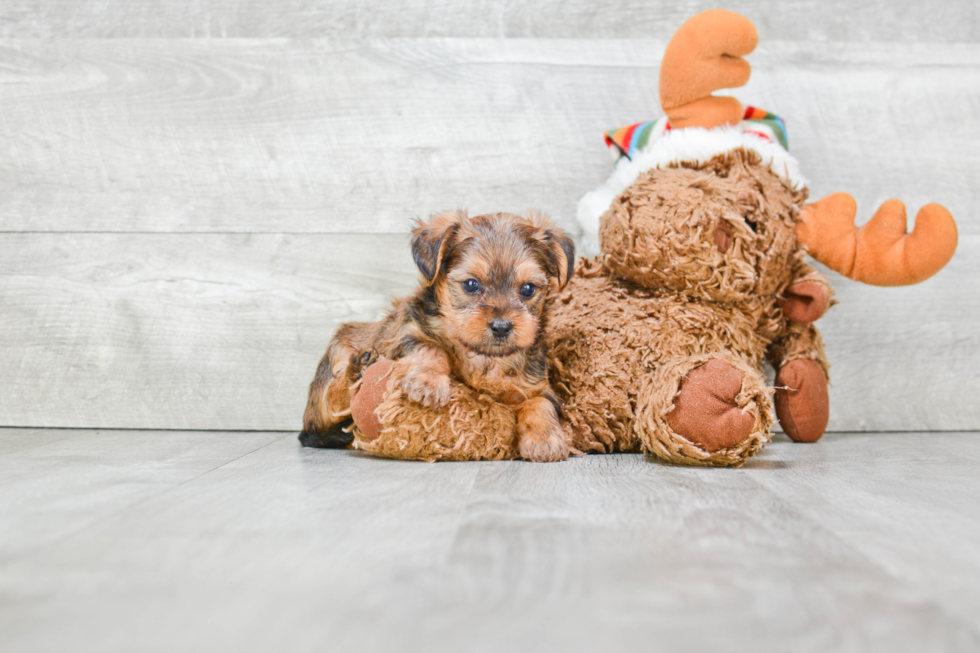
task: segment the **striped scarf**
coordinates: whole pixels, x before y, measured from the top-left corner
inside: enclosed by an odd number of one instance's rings
[[[624,156],[630,159],[650,142],[662,136],[671,129],[666,116],[654,121],[649,121],[623,127],[606,132],[604,136],[606,144],[617,159]],[[759,108],[747,106],[742,121],[739,125],[742,131],[757,135],[767,140],[777,142],[788,152],[788,139],[784,120],[778,116]]]

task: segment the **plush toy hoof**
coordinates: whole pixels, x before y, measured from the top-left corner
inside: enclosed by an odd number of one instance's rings
[[[829,400],[826,374],[817,362],[807,359],[796,359],[783,366],[776,375],[775,407],[779,421],[787,435],[796,442],[814,442],[820,439],[825,431],[829,420]]]
[[[679,394],[674,401],[674,408],[666,417],[672,430],[703,450],[710,453],[738,445],[747,439],[755,426],[756,416],[739,408],[737,398],[742,389],[743,373],[722,360],[712,359],[689,372],[681,382]]]
[[[782,309],[787,318],[791,321],[803,324],[810,324],[824,315],[829,306],[830,300],[830,291],[823,285],[813,281],[802,281],[789,286],[786,290],[783,297],[777,298],[777,303]]]
[[[365,439],[371,441],[376,440],[381,434],[382,426],[375,410],[383,401],[388,379],[393,363],[386,359],[381,359],[371,364],[364,372],[361,383],[351,400],[351,413],[354,423]]]

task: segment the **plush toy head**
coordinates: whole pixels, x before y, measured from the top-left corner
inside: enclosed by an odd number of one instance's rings
[[[601,261],[616,275],[646,288],[667,288],[695,298],[717,301],[743,300],[754,294],[776,292],[795,250],[794,219],[806,195],[805,191],[797,191],[759,165],[760,157],[752,151],[738,149],[727,156],[727,176],[721,177],[711,169],[674,168],[667,170],[654,169],[643,174],[614,200],[600,221]]]
[[[753,51],[758,38],[753,24],[744,17],[726,10],[709,10],[691,18],[679,28],[668,45],[660,72],[660,98],[666,117],[658,121],[621,128],[607,134],[607,145],[618,144],[622,155],[612,176],[603,187],[587,195],[580,204],[578,217],[583,228],[586,254],[597,253],[600,217],[647,171],[680,167],[704,169],[716,156],[743,148],[757,154],[762,165],[798,192],[807,187],[796,160],[788,154],[783,120],[762,110],[742,106],[735,98],[711,96],[716,89],[741,87],[748,81],[751,68],[742,57]],[[917,215],[914,233],[906,233],[906,207],[896,199],[885,203],[865,226],[856,228],[857,204],[849,194],[836,193],[793,213],[795,239],[814,258],[850,279],[881,286],[910,285],[924,280],[942,269],[956,251],[957,227],[949,211],[937,204],[927,204]],[[765,209],[769,197],[763,192],[754,204],[742,195],[736,195],[739,210],[751,212]],[[633,251],[638,243],[652,243],[628,224],[623,224]],[[674,238],[671,246],[685,256],[697,253],[682,239]],[[658,252],[631,255],[641,267],[661,256]],[[649,195],[637,200],[635,192],[627,211],[643,211]],[[619,265],[616,272],[638,283],[643,283],[629,266]],[[603,226],[602,233],[615,239],[606,249],[612,250],[625,242]],[[716,167],[711,172],[727,177],[729,173]],[[678,225],[680,231],[699,228],[694,225]],[[718,233],[719,243],[727,240],[727,234]],[[793,198],[800,208],[805,196]],[[678,289],[677,279],[666,286]],[[731,234],[736,241],[740,229]]]

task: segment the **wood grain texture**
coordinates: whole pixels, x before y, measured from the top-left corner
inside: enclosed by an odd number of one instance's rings
[[[817,265],[830,279],[840,303],[817,323],[824,337],[831,366],[831,418],[828,430],[844,431],[861,430],[874,431],[936,429],[942,430],[975,429],[980,421],[980,335],[975,316],[980,299],[980,236],[961,237],[960,248],[945,270],[923,284],[902,288],[878,288],[852,282]]]
[[[0,10],[0,37],[207,37],[276,37],[313,38],[326,36],[399,37],[640,38],[671,33],[692,14],[719,6],[707,0],[680,0],[652,3],[641,0],[615,0],[599,4],[585,0],[524,2],[519,0],[390,0],[382,6],[375,0],[282,0],[272,3],[248,0],[6,0]],[[729,0],[724,7],[746,15],[755,22],[763,38],[830,41],[975,42],[980,38],[980,12],[972,0],[942,0],[926,3],[903,0],[804,0],[781,4],[777,9],[763,0]]]
[[[0,306],[0,331],[5,334],[0,350],[0,424],[59,426],[119,426],[143,428],[290,429],[299,426],[308,382],[336,326],[343,321],[380,318],[393,293],[404,294],[415,284],[415,271],[404,236],[372,236],[0,234]]]
[[[107,652],[141,650],[224,651],[579,651],[657,649],[683,651],[975,651],[980,644],[980,592],[974,582],[980,567],[973,547],[980,529],[974,498],[979,490],[980,433],[833,435],[812,446],[778,440],[741,470],[684,468],[661,465],[638,455],[591,456],[551,465],[521,463],[409,463],[373,459],[355,452],[300,449],[294,438],[268,434],[138,432],[82,432],[67,440],[0,455],[0,515],[9,526],[0,557],[0,648],[13,651],[71,650]]]
[[[199,433],[147,432],[138,434],[122,431],[37,430],[4,429],[0,431],[0,467],[3,471],[0,483],[0,512],[3,516],[3,537],[0,541],[0,559],[11,559],[60,541],[101,521],[115,513],[140,504],[148,499],[200,476],[283,437],[281,433],[256,433],[203,436]]]
[[[601,136],[608,129],[661,115],[655,87],[664,40],[540,40],[418,39],[289,41],[283,40],[124,40],[0,41],[0,231],[407,233],[412,217],[464,206],[475,212],[540,208],[571,226],[578,197],[599,184],[612,169]],[[752,58],[754,77],[737,97],[787,117],[792,152],[800,159],[814,197],[845,190],[858,197],[864,218],[883,200],[898,195],[913,209],[933,200],[947,204],[966,234],[979,233],[980,123],[967,119],[980,105],[980,46],[973,44],[840,44],[764,41]]]
[[[409,293],[417,277],[404,235],[44,234],[0,234],[0,370],[0,424],[21,426],[271,430],[298,428],[309,381],[334,329],[342,321],[379,319],[393,294]],[[830,274],[842,303],[820,321],[832,367],[830,430],[980,429],[980,330],[975,328],[980,291],[980,236],[966,236],[950,266],[924,285],[886,290],[857,284]]]
[[[295,429],[310,375],[334,327],[343,320],[379,318],[390,296],[408,291],[415,277],[404,237],[413,217],[460,205],[477,212],[541,208],[569,226],[578,197],[602,181],[612,168],[599,136],[608,128],[657,116],[655,81],[665,40],[417,38],[286,40],[264,39],[71,39],[0,40],[0,333],[0,425],[74,427]],[[801,160],[815,197],[846,189],[857,197],[864,217],[888,197],[900,196],[913,211],[930,200],[947,204],[959,222],[964,244],[948,270],[921,287],[896,290],[871,289],[834,277],[842,302],[822,323],[834,369],[832,429],[972,429],[980,427],[976,322],[980,188],[980,123],[967,119],[980,103],[980,46],[974,43],[886,42],[764,41],[753,57],[754,77],[738,98],[788,117],[792,152]],[[131,11],[179,11],[181,4],[128,4]],[[99,8],[83,2],[65,18]],[[43,19],[43,4],[30,15]]]

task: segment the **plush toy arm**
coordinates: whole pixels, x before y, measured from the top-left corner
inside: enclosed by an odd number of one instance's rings
[[[777,295],[777,302],[789,320],[801,324],[810,324],[824,315],[830,306],[836,303],[833,299],[833,290],[826,278],[811,266],[805,262],[805,254],[801,251],[794,264],[790,282],[784,290]]]
[[[519,458],[516,417],[510,408],[454,379],[450,380],[448,405],[440,408],[430,408],[410,399],[403,387],[403,380],[411,374],[411,364],[402,359],[395,361],[381,359],[368,367],[351,401],[351,413],[355,426],[353,444],[355,448],[383,457],[431,461],[442,460],[498,460]]]
[[[819,331],[812,325],[791,322],[783,336],[772,343],[768,353],[769,361],[777,371],[776,378],[775,406],[778,419],[787,435],[796,442],[814,442],[822,436],[829,420],[829,398],[827,390],[829,365],[827,361]]]
[[[786,365],[796,360],[811,360],[817,363],[822,370],[825,377],[829,377],[829,364],[827,360],[821,336],[817,328],[811,324],[803,324],[791,322],[785,332],[771,344],[767,353],[767,358],[770,363],[777,371]]]

